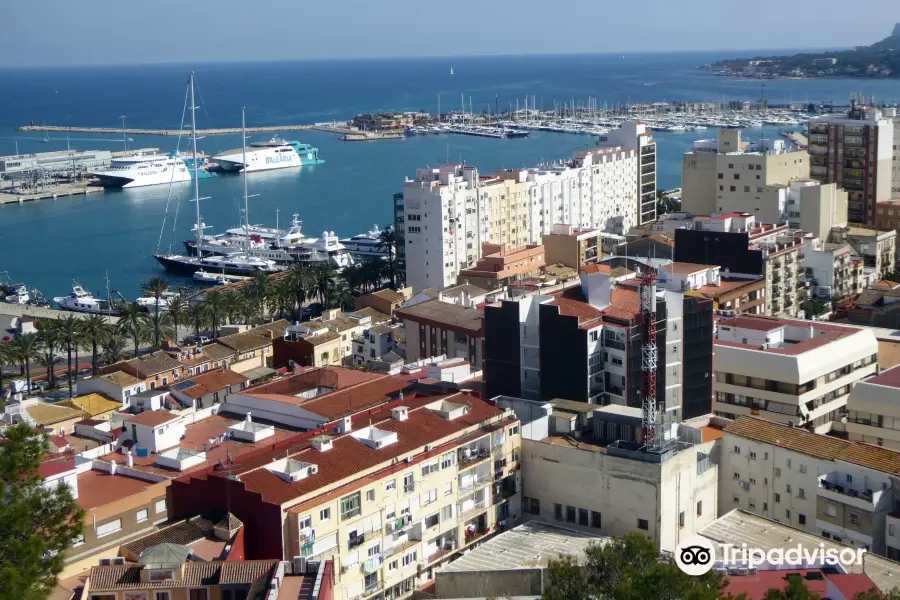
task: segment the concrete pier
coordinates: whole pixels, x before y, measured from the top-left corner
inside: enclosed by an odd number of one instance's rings
[[[89,314],[33,306],[27,305],[13,304],[0,301],[0,315],[5,315],[15,317],[27,317],[56,320],[66,316],[73,315],[79,318],[86,318]],[[102,315],[111,324],[117,323],[119,319],[114,316],[109,317]]]
[[[82,133],[112,135],[178,136],[190,136],[190,130],[129,128],[124,129],[111,127],[75,127],[44,125],[17,126],[16,131],[23,132],[74,133]],[[298,131],[316,129],[315,125],[282,125],[276,126],[246,127],[247,133],[272,133],[286,131]],[[240,135],[242,130],[238,127],[234,128],[199,129],[196,134],[205,136],[214,135]]]
[[[36,190],[24,190],[18,189],[14,191],[10,188],[4,188],[0,187],[0,205],[11,204],[22,204],[26,202],[31,202],[44,199],[50,199],[95,193],[99,193],[104,191],[103,187],[89,185],[86,181],[69,183],[50,184]]]

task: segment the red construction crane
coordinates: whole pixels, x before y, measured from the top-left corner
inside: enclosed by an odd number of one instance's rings
[[[641,275],[640,282],[641,317],[642,339],[642,375],[643,379],[641,391],[642,409],[642,425],[644,433],[644,444],[650,448],[658,448],[662,442],[662,415],[656,398],[658,354],[657,345],[656,312],[656,287],[657,275],[656,270],[648,266]]]

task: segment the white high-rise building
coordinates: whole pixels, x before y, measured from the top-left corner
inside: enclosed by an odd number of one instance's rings
[[[482,243],[491,243],[519,247],[525,244],[540,244],[544,234],[552,233],[554,225],[563,224],[623,234],[639,222],[638,181],[638,155],[636,151],[617,147],[602,147],[576,153],[571,160],[525,170],[504,171],[488,177],[479,176],[475,167],[456,164],[443,165],[438,168],[419,168],[415,178],[404,183],[404,233],[407,283],[417,292],[426,288],[438,289],[455,284],[459,270],[476,262],[481,256]]]
[[[609,147],[616,146],[635,151],[638,156],[638,165],[637,197],[640,198],[636,225],[642,225],[656,220],[657,161],[655,140],[645,125],[639,121],[628,121],[620,124],[619,128],[599,137],[598,142],[598,147]]]

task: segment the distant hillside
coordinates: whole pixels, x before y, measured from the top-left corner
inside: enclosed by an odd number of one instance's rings
[[[797,54],[792,56],[768,57],[763,56],[746,59],[727,60],[701,67],[713,70],[718,74],[762,78],[787,77],[866,77],[895,78],[900,77],[900,22],[894,28],[890,36],[869,46],[861,46],[848,50]]]

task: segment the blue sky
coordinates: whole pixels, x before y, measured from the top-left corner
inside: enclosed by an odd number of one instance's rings
[[[861,19],[849,15],[846,0],[594,0],[567,3],[542,0],[455,0],[449,3],[432,0],[16,0],[5,2],[0,17],[0,67],[43,65],[281,60],[376,57],[748,49],[753,48],[827,48],[867,44],[887,36],[900,16],[897,0],[868,0]]]

